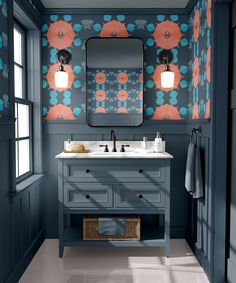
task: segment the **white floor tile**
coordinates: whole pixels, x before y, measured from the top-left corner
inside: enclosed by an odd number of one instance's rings
[[[19,282],[22,283],[208,283],[207,278],[185,240],[171,240],[171,258],[165,258],[163,249],[155,248],[87,248],[69,247],[65,248],[64,256],[61,260],[58,256],[58,240],[46,240],[43,244]]]

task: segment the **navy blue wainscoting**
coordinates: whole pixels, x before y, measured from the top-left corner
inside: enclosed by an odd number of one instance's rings
[[[189,193],[189,211],[188,209],[189,224],[187,236],[187,240],[191,247],[194,251],[199,261],[202,265],[205,271],[208,275],[211,281],[213,277],[213,268],[209,265],[213,260],[213,251],[212,247],[213,243],[213,221],[212,223],[213,215],[212,203],[213,199],[213,193],[210,164],[211,156],[211,132],[210,123],[206,121],[201,123],[190,123],[188,126],[188,139],[190,140],[192,128],[196,128],[201,127],[201,132],[199,136],[199,142],[201,154],[203,179],[205,187],[204,188],[204,198],[197,200],[193,199]]]
[[[183,122],[174,122],[168,121],[160,122],[146,121],[141,127],[133,128],[129,127],[125,128],[115,128],[116,133],[118,140],[141,140],[145,134],[149,140],[154,140],[155,134],[158,130],[167,142],[167,151],[175,156],[171,162],[172,164],[171,171],[171,234],[172,238],[186,238],[188,223],[188,196],[184,187],[184,180],[188,138],[186,134],[186,124]],[[78,121],[52,121],[45,122],[44,133],[44,161],[46,174],[46,212],[47,216],[46,233],[46,238],[57,238],[58,234],[58,225],[56,221],[58,215],[57,208],[57,162],[55,159],[55,155],[63,151],[63,142],[68,139],[77,140],[96,140],[101,141],[106,140],[110,140],[110,128],[92,128]]]
[[[14,172],[13,174],[14,164],[12,164],[12,142],[14,134],[14,122],[9,120],[6,122],[0,121],[0,208],[0,283],[13,283],[17,282],[45,238],[45,232],[44,201],[45,195],[43,179],[41,178],[20,192],[11,194],[11,190],[14,186]]]

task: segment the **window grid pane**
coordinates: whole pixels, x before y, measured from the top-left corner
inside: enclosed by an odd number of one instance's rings
[[[17,64],[22,65],[22,43],[23,37],[20,31],[16,28],[14,28],[14,62],[19,63]]]
[[[15,144],[15,148],[16,162],[16,178],[20,177],[19,176],[19,162],[18,147],[18,143],[16,140]]]
[[[30,146],[29,139],[24,139],[26,140],[22,140],[18,141],[19,147],[19,176],[20,176],[30,171]]]
[[[18,106],[18,137],[21,138],[25,137],[29,137],[29,130],[30,126],[29,121],[29,105],[19,103]]]
[[[23,69],[17,65],[14,65],[14,87],[15,97],[22,98],[23,98]]]

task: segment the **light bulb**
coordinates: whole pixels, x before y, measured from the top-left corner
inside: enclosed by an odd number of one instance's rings
[[[161,73],[161,84],[162,88],[172,88],[174,87],[175,77],[175,73],[170,70],[169,66],[168,65],[165,71]]]
[[[58,70],[55,74],[55,86],[58,88],[67,88],[68,86],[68,81],[69,77],[68,73],[63,70]]]

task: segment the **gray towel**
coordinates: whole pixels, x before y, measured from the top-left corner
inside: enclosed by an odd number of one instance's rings
[[[185,178],[185,186],[188,192],[190,192],[194,199],[195,198],[199,198],[203,197],[204,193],[203,188],[202,171],[201,164],[200,149],[196,142],[195,144],[191,142],[190,143],[188,149],[188,153],[187,160]]]
[[[195,146],[191,141],[188,148],[187,161],[186,167],[185,180],[185,186],[188,192],[193,192],[195,189],[195,184],[194,186],[195,178],[194,179],[195,172],[194,174],[195,168]]]
[[[120,218],[98,218],[98,232],[100,235],[115,236],[125,236],[125,233],[126,219]]]
[[[196,145],[195,148],[195,180],[194,185],[195,183],[195,188],[193,192],[191,192],[193,198],[199,198],[203,197],[203,188],[202,171],[201,164],[200,149],[198,145]]]

